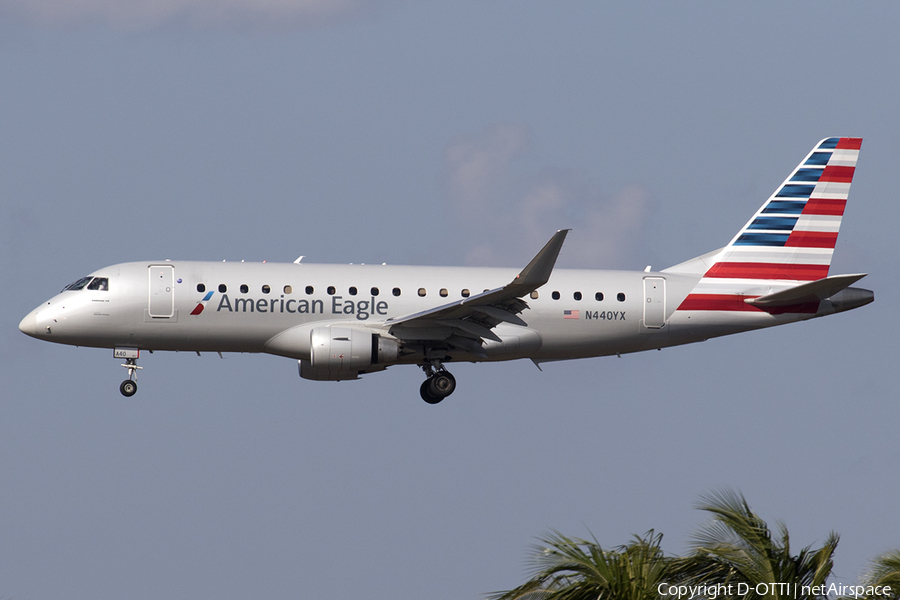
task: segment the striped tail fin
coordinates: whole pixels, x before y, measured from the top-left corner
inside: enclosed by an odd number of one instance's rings
[[[759,310],[745,302],[748,298],[768,294],[827,277],[832,257],[861,145],[862,138],[833,137],[820,141],[724,249],[700,258],[707,269],[696,287],[680,306],[679,310]],[[668,270],[678,272],[680,265]]]

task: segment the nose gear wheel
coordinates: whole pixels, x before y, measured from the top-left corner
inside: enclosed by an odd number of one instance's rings
[[[126,397],[131,397],[137,392],[136,371],[138,370],[142,370],[143,367],[137,366],[135,358],[127,358],[126,363],[119,365],[129,370],[129,378],[121,383],[120,388],[121,394]]]

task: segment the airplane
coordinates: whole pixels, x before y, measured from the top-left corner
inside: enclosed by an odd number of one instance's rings
[[[539,369],[543,362],[616,355],[675,346],[731,334],[810,319],[858,308],[875,300],[873,291],[851,286],[866,274],[828,275],[831,260],[861,146],[862,138],[828,137],[817,144],[725,247],[659,271],[633,271],[553,269],[569,230],[559,230],[521,271],[493,268],[307,264],[300,258],[292,263],[205,262],[170,260],[128,262],[103,268],[77,280],[23,318],[19,330],[34,338],[64,344],[111,349],[129,373],[119,390],[126,398],[136,394],[139,352],[169,351],[267,353],[297,360],[301,378],[320,381],[350,380],[400,364],[418,365],[425,373],[419,396],[435,405],[454,392],[457,380],[446,368],[447,363],[531,359]]]

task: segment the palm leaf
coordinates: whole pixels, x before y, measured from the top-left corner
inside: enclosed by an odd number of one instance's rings
[[[861,582],[863,586],[882,587],[890,587],[890,593],[870,596],[870,598],[881,600],[895,600],[900,599],[900,550],[894,549],[875,558],[871,563]]]
[[[768,586],[761,588],[768,593],[761,595],[756,594],[757,584],[796,584],[796,590],[802,590],[804,586],[820,585],[825,583],[833,568],[833,556],[839,539],[836,533],[830,534],[820,549],[803,548],[796,556],[792,555],[788,530],[782,523],[777,523],[777,533],[774,537],[767,523],[751,510],[745,498],[738,492],[724,490],[702,496],[699,508],[713,514],[713,520],[698,531],[692,542],[693,555],[681,562],[682,573],[696,584],[745,583],[751,588],[747,600],[762,598],[779,598],[780,587]]]
[[[605,551],[595,539],[591,541],[569,538],[555,531],[545,536],[535,547],[530,560],[531,576],[526,583],[512,590],[491,594],[491,600],[658,600],[657,586],[668,578],[670,560],[665,557],[660,547],[662,536],[650,530],[644,537],[636,537],[631,543]]]

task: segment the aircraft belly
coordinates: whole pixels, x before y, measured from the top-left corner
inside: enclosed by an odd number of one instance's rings
[[[747,312],[729,311],[678,311],[670,318],[671,334],[676,343],[685,343],[784,324],[809,319],[816,315],[787,313],[777,315],[773,315],[760,311]]]
[[[543,341],[541,335],[533,329],[500,323],[494,330],[501,339],[501,343],[489,339],[484,345],[484,351],[489,360],[507,360],[519,358],[527,358],[533,356],[542,345]]]
[[[230,316],[211,314],[200,320],[190,314],[190,308],[182,305],[175,309],[173,316],[169,318],[151,318],[145,308],[131,310],[131,319],[119,324],[114,344],[109,346],[128,346],[165,351],[247,352],[263,352],[266,340],[297,323],[284,319],[267,319],[262,315],[236,315]]]
[[[628,321],[583,319],[570,321],[563,326],[555,323],[549,324],[539,330],[543,340],[540,350],[535,353],[535,358],[550,360],[612,355],[620,353],[634,352],[642,349],[644,341],[638,333],[636,324]]]
[[[207,322],[177,324],[172,332],[167,332],[163,324],[154,332],[148,332],[147,341],[171,342],[178,338],[177,349],[204,351],[241,352],[263,352],[267,340],[281,331],[290,327],[289,323],[276,321],[270,322],[252,316],[248,318],[224,319],[211,319]]]

